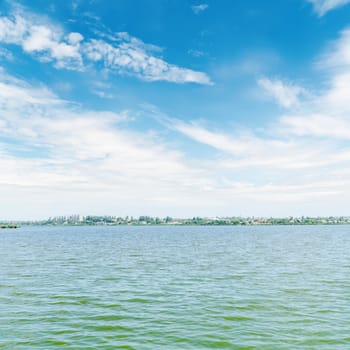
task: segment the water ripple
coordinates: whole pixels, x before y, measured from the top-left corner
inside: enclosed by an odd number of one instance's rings
[[[57,349],[127,349],[131,350],[198,349],[289,349],[341,350],[350,349],[350,285],[349,274],[350,226],[306,227],[283,227],[24,227],[14,233],[5,232],[0,234],[0,349],[10,350]]]

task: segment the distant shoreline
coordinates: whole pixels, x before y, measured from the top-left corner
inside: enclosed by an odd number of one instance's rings
[[[200,217],[186,218],[173,218],[168,216],[164,218],[145,216],[141,216],[137,218],[126,216],[127,217],[107,216],[87,216],[74,215],[68,216],[53,217],[46,220],[20,221],[0,221],[0,228],[17,228],[20,226],[284,226],[289,225],[293,226],[328,225],[350,225],[350,216],[309,217],[288,217],[284,218],[262,217],[224,217],[204,218]]]

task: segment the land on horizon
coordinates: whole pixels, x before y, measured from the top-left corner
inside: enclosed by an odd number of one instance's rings
[[[279,218],[275,217],[243,217],[239,216],[221,217],[200,217],[198,216],[190,218],[175,218],[168,216],[163,218],[148,216],[141,216],[137,217],[129,216],[124,217],[107,215],[103,216],[84,215],[72,215],[68,216],[63,216],[51,217],[45,220],[4,220],[0,221],[0,228],[15,228],[20,225],[56,226],[72,225],[75,226],[94,226],[103,225],[107,226],[128,225],[134,225],[138,226],[145,225],[191,225],[195,226],[202,225],[261,225],[343,225],[350,224],[350,216],[343,216],[311,217],[307,216],[295,217],[292,216]]]

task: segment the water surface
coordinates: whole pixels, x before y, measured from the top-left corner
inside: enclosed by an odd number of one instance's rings
[[[156,227],[23,227],[18,230],[0,230],[0,349],[138,349],[143,350],[174,349],[350,349],[350,226],[204,227]]]

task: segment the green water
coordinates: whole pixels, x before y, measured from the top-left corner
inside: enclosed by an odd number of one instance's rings
[[[350,349],[350,226],[274,227],[159,227],[24,227],[17,230],[1,230],[0,235],[0,349],[243,349]]]

